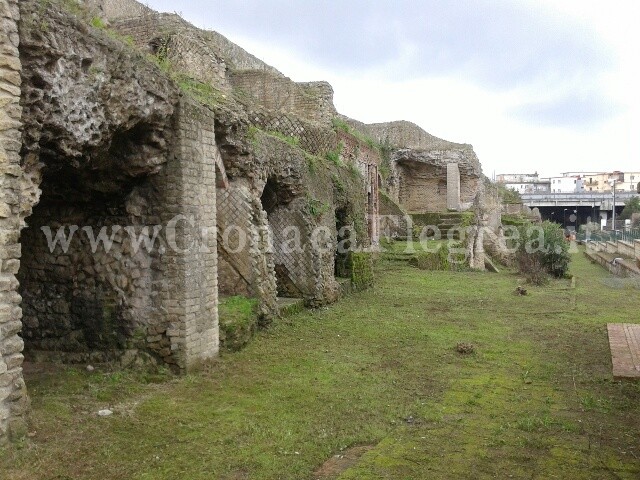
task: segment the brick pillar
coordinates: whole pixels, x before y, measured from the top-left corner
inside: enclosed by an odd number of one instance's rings
[[[447,163],[447,210],[460,210],[460,175],[459,168],[457,163]]]
[[[20,107],[21,83],[21,67],[18,50],[19,39],[18,34],[19,8],[17,0],[0,0],[0,175],[1,179],[0,200],[0,411],[0,443],[11,437],[21,436],[25,431],[25,415],[29,404],[22,372],[23,355],[23,341],[18,335],[22,329],[21,318],[20,297],[17,291],[18,283],[15,276],[19,268],[20,248],[19,242],[20,220],[20,180],[21,118],[22,112]]]
[[[165,280],[162,292],[163,309],[168,317],[168,334],[173,361],[182,372],[197,369],[201,364],[217,355],[219,342],[217,308],[218,300],[216,222],[216,160],[219,156],[215,141],[213,113],[207,109],[183,98],[177,111],[175,125],[175,145],[161,180],[164,200],[158,208],[165,227],[166,243],[162,261]],[[170,234],[172,224],[175,228],[175,235]]]

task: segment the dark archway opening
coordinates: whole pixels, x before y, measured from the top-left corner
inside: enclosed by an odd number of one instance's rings
[[[300,271],[304,269],[304,265],[301,261],[300,254],[300,245],[296,245],[296,238],[301,239],[302,226],[297,222],[293,211],[289,207],[295,197],[287,187],[273,177],[269,177],[265,185],[261,198],[262,209],[266,212],[272,235],[277,293],[278,297],[293,298],[303,298],[303,293],[298,285],[301,276]],[[293,233],[293,241],[288,237]]]
[[[157,172],[161,167],[163,140],[146,124],[137,124],[133,128],[116,133],[107,148],[72,159],[57,151],[55,141],[40,143],[40,160],[43,164],[40,201],[26,220],[27,226],[21,233],[22,259],[17,277],[20,283],[19,292],[22,297],[24,351],[26,360],[35,362],[92,363],[109,362],[120,359],[127,351],[135,352],[135,358],[169,358],[170,341],[155,321],[160,315],[157,303],[159,297],[152,293],[158,289],[160,249],[144,245],[142,227],[159,223],[158,217],[153,213],[157,192],[149,183],[149,174]],[[143,244],[134,245],[134,239],[143,240]],[[140,155],[141,150],[155,157]],[[127,228],[132,228],[133,236],[127,232]]]
[[[346,207],[342,207],[335,210],[335,221],[337,236],[336,240],[335,263],[334,273],[336,277],[343,278],[351,278],[351,269],[349,259],[349,255],[352,245],[352,228],[349,219],[348,211]]]

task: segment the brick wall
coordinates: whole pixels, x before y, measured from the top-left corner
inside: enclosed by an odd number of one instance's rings
[[[166,315],[167,330],[172,356],[180,370],[191,370],[216,355],[218,351],[217,284],[216,199],[215,161],[219,155],[215,141],[213,112],[183,98],[179,107],[175,123],[176,143],[168,163],[162,173],[154,180],[162,196],[160,204],[156,208],[164,226],[181,215],[186,219],[176,224],[175,245],[168,244],[163,260],[163,281],[160,296]]]
[[[286,77],[266,70],[244,70],[242,71],[234,71],[230,76],[230,81],[234,88],[251,97],[262,107],[271,110],[293,114],[302,118],[328,126],[337,113],[333,104],[333,90],[330,84],[323,82],[297,83]]]
[[[406,211],[411,212],[432,212],[445,211],[447,208],[447,186],[446,173],[441,171],[428,165],[414,165],[411,168],[406,166],[399,166],[399,202]]]
[[[379,208],[379,182],[378,173],[381,160],[380,152],[376,149],[371,147],[352,135],[342,131],[338,131],[338,140],[342,145],[342,151],[341,155],[344,162],[355,164],[365,180],[364,185],[363,198],[366,198],[366,211],[367,219],[366,223],[368,238],[364,245],[378,244],[380,235]]]
[[[24,432],[26,411],[28,407],[28,399],[22,373],[22,357],[23,341],[19,336],[22,314],[20,306],[20,297],[17,292],[18,283],[15,276],[18,271],[20,260],[19,234],[21,202],[20,189],[21,109],[20,105],[21,67],[18,50],[19,40],[17,23],[19,19],[18,0],[0,0],[0,23],[1,27],[0,44],[0,172],[2,178],[2,189],[0,193],[0,259],[1,263],[0,280],[0,443],[12,436],[21,436]]]

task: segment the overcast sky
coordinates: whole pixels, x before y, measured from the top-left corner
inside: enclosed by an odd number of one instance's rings
[[[341,113],[368,123],[403,119],[413,121],[432,134],[456,142],[472,143],[486,174],[538,171],[542,176],[581,170],[640,170],[640,2],[636,0],[384,0],[380,1],[186,0],[179,5],[181,15],[198,26],[216,30],[296,81],[327,80],[334,86],[336,107]],[[175,11],[176,1],[150,0],[146,3],[158,11]]]

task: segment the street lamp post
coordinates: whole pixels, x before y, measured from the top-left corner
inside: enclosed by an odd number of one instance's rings
[[[613,197],[612,221],[612,228],[614,236],[614,240],[617,239],[616,230],[616,223],[615,225],[616,219],[616,178],[612,179]]]
[[[563,211],[563,229],[566,229],[566,213],[567,209],[565,208]]]

